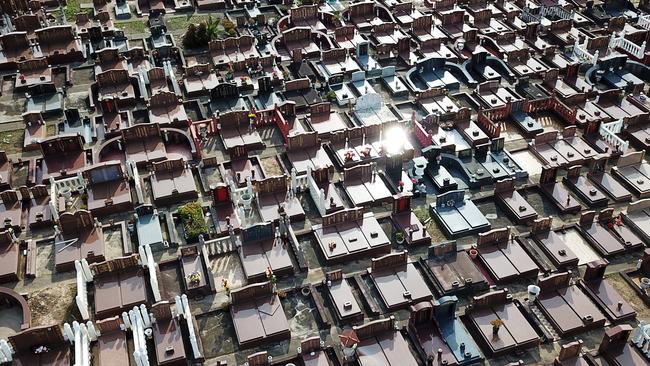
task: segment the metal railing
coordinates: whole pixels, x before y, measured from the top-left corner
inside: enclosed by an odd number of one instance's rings
[[[584,45],[580,45],[578,40],[576,39],[572,55],[573,58],[582,62],[588,62],[594,65],[596,64],[599,56],[599,52],[597,49],[593,55],[587,50],[587,40],[586,38],[583,44]]]
[[[599,129],[599,133],[602,139],[609,144],[615,147],[618,147],[618,150],[624,153],[628,150],[629,142],[624,140],[616,135],[623,130],[624,124],[624,120],[618,120],[613,122],[605,123],[601,123]]]
[[[133,179],[135,187],[138,203],[144,203],[144,196],[140,179],[139,174],[136,163],[130,160],[126,162],[127,169],[129,176]]]
[[[650,30],[650,14],[646,14],[646,15],[639,16],[637,23],[637,25],[645,29]]]
[[[617,47],[624,50],[638,59],[643,59],[645,53],[646,45],[646,41],[643,41],[641,45],[638,45],[631,41],[625,38],[625,32],[623,31],[617,38],[614,32],[612,35],[609,44],[609,49],[612,50],[616,49]]]
[[[149,278],[150,284],[154,297],[155,302],[161,301],[161,295],[157,275],[157,265],[152,254],[151,246],[148,244],[138,246],[141,262],[143,266],[148,268]]]

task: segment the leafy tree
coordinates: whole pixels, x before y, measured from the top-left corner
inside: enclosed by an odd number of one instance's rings
[[[191,48],[196,47],[198,42],[197,43],[198,31],[196,26],[194,23],[190,23],[188,26],[187,30],[183,38],[183,46],[186,48]]]
[[[178,213],[183,223],[185,231],[186,237],[191,238],[195,238],[202,234],[206,234],[208,230],[203,214],[202,205],[198,202],[191,202],[179,208]]]
[[[236,27],[235,25],[231,20],[227,19],[223,19],[221,22],[221,24],[226,32],[230,34],[233,29],[234,31]]]
[[[207,29],[207,25],[205,22],[201,22],[198,27],[197,32],[197,42],[199,45],[206,46],[209,42],[210,40]]]

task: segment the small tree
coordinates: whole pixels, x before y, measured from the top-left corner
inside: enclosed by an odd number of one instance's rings
[[[218,38],[218,31],[219,19],[214,20],[212,16],[208,16],[210,17],[205,21],[206,27],[206,36],[208,39],[208,43],[210,40],[214,40]]]
[[[226,32],[230,34],[232,30],[233,31],[234,31],[236,27],[234,23],[229,19],[225,19],[225,17],[221,22],[221,24]]]
[[[489,323],[492,325],[493,329],[493,334],[496,335],[497,335],[499,330],[502,325],[504,325],[504,321],[501,319],[497,318],[493,320]]]
[[[183,223],[186,238],[196,239],[200,234],[207,234],[208,228],[203,215],[203,210],[201,204],[198,202],[191,202],[179,208],[178,213]]]
[[[208,33],[207,26],[206,22],[201,22],[198,27],[197,32],[197,45],[203,46],[207,46],[210,40]]]
[[[202,277],[200,272],[195,272],[191,273],[187,276],[187,280],[190,285],[194,286],[198,286],[201,282]]]
[[[197,28],[195,24],[191,23],[188,26],[187,30],[183,38],[183,46],[186,48],[191,48],[196,47],[197,43]]]

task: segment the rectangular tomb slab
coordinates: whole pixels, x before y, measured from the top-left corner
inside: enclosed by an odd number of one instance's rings
[[[241,237],[241,245],[238,251],[246,279],[250,282],[261,281],[265,280],[269,269],[277,276],[293,273],[294,269],[289,252],[291,245],[291,236],[284,238],[275,236],[272,222],[266,222],[252,225],[242,230]]]
[[[347,279],[343,278],[340,272],[340,278],[331,276],[327,277],[331,284],[328,288],[330,298],[336,310],[336,314],[340,320],[346,321],[347,320],[351,320],[364,317],[362,311],[354,295],[352,288]]]
[[[636,312],[632,307],[604,277],[605,271],[609,263],[607,260],[598,260],[587,263],[585,272],[582,279],[578,284],[605,314],[609,320],[615,323],[632,320],[636,319]]]
[[[0,233],[0,241],[4,241],[0,245],[0,283],[13,282],[19,279],[18,275],[20,259],[20,252],[19,244],[11,241],[9,233],[5,231],[6,232]]]
[[[540,184],[541,191],[557,206],[558,210],[562,213],[576,213],[580,211],[582,207],[576,198],[572,196],[566,187],[562,184],[553,182],[548,184]]]
[[[456,317],[455,312],[458,300],[455,296],[446,296],[434,301],[420,302],[410,307],[408,329],[409,333],[419,349],[421,355],[435,355],[438,362],[449,365],[470,365],[483,358],[478,347],[461,321]]]
[[[563,337],[569,335],[578,333],[603,326],[606,320],[605,316],[601,312],[598,308],[578,286],[570,284],[571,276],[570,272],[563,272],[546,277],[539,280],[540,293],[535,302],[559,334]]]
[[[518,224],[527,223],[537,218],[538,214],[536,211],[520,193],[515,188],[513,179],[511,179],[496,182],[495,189],[495,196],[496,200],[513,219]]]
[[[636,248],[640,248],[644,246],[644,242],[639,235],[638,235],[627,225],[622,224],[620,225],[614,225],[611,230],[627,247]]]
[[[187,363],[187,358],[184,347],[180,324],[177,318],[158,320],[153,326],[153,335],[156,346],[156,353],[158,365],[162,366],[173,365],[181,365]]]
[[[613,232],[610,231],[600,223],[591,221],[591,223],[585,223],[578,226],[585,238],[602,256],[607,257],[622,253],[626,249],[624,245]]]
[[[613,322],[619,322],[636,319],[636,312],[626,300],[604,279],[585,282],[585,289],[605,313]]]
[[[290,337],[290,331],[288,322],[278,295],[273,293],[272,286],[268,281],[264,283],[253,284],[231,292],[231,300],[232,304],[230,310],[239,344],[241,348],[251,347],[267,341],[285,339]]]
[[[471,306],[466,309],[465,314],[471,327],[480,337],[480,345],[485,348],[486,353],[492,355],[499,355],[536,346],[540,341],[538,333],[528,321],[522,312],[521,305],[510,298],[505,290],[501,290],[474,297]],[[497,319],[503,321],[495,336],[493,323]]]
[[[398,214],[393,214],[392,216],[393,222],[404,236],[406,242],[410,245],[422,245],[431,243],[431,237],[424,226],[413,212],[406,212]]]
[[[583,200],[589,207],[593,207],[606,206],[608,202],[607,196],[584,176],[579,176],[573,179],[564,178],[564,182],[577,194],[579,198]]]
[[[101,319],[106,317],[119,315],[124,311],[148,302],[148,293],[143,271],[140,265],[137,255],[129,255],[131,256],[117,258],[104,262],[92,264],[91,269],[95,273],[93,282],[95,290],[94,296],[95,310],[96,316]]]
[[[626,165],[619,164],[616,166],[612,167],[612,174],[621,180],[630,190],[641,198],[645,198],[650,197],[650,175],[647,168],[647,163],[641,160],[639,163]],[[623,159],[626,157],[624,156],[619,159]]]
[[[120,364],[128,365],[130,357],[127,344],[126,332],[118,328],[113,330],[107,331],[101,328],[102,334],[97,340],[97,345],[99,353],[99,366],[106,366],[119,363]],[[119,324],[118,318],[109,319],[109,320],[118,324]]]
[[[357,165],[357,166],[345,169],[344,179],[342,184],[348,196],[356,207],[384,202],[390,200],[392,195],[390,191],[384,182],[381,173],[374,171],[372,165],[368,164]]]
[[[471,291],[479,291],[487,288],[488,286],[486,278],[476,266],[466,251],[456,251],[456,242],[442,243],[438,247],[434,246],[429,248],[429,258],[423,262],[435,284],[443,294],[448,295]]]
[[[650,199],[644,199],[636,202],[628,206],[627,213],[622,213],[623,222],[645,241],[646,244],[650,243]]]
[[[431,299],[433,296],[424,279],[413,263],[408,263],[408,253],[405,251],[400,253],[390,254],[380,258],[373,259],[370,274],[372,280],[381,296],[385,306],[390,310],[398,309],[420,301]]]
[[[415,357],[411,351],[407,342],[400,331],[394,329],[395,325],[395,321],[394,317],[374,321],[361,326],[355,326],[353,328],[360,340],[356,352],[358,362],[362,366],[374,366],[378,365],[395,366],[415,366],[419,364]]]
[[[495,279],[497,283],[507,283],[520,278],[535,277],[539,269],[537,265],[531,258],[518,241],[507,241],[507,242],[491,246],[483,247],[478,249],[480,258]]]
[[[578,265],[579,259],[566,242],[553,230],[534,234],[531,237],[549,258],[555,267],[562,268],[574,267]]]
[[[361,208],[341,210],[324,216],[322,225],[316,225],[312,227],[320,249],[328,263],[341,262],[376,254],[386,253],[390,251],[390,240],[372,213],[364,214]]]
[[[466,199],[462,190],[454,190],[437,196],[436,202],[429,205],[430,212],[434,219],[439,223],[446,234],[452,238],[457,238],[475,233],[489,230],[491,226],[489,222],[476,206],[473,201]]]

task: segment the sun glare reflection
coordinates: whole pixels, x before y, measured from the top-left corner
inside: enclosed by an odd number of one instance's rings
[[[403,128],[399,126],[394,126],[396,127],[392,127],[384,134],[382,143],[384,151],[389,154],[395,154],[403,152],[405,145],[407,141],[407,137],[406,133]]]

